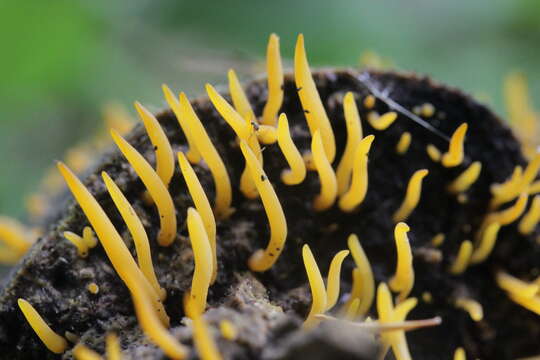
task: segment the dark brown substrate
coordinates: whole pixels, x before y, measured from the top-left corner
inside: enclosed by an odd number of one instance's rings
[[[226,341],[215,334],[224,357],[231,359],[297,359],[301,354],[313,359],[375,359],[376,345],[368,335],[353,329],[337,329],[329,323],[310,333],[303,332],[298,328],[310,308],[311,299],[301,255],[301,246],[308,242],[324,275],[336,251],[346,248],[346,238],[351,233],[357,234],[371,262],[377,282],[387,281],[394,271],[396,259],[392,215],[402,201],[409,178],[418,169],[427,168],[431,172],[425,180],[420,204],[408,220],[416,277],[412,295],[421,298],[422,292],[431,292],[433,303],[420,302],[408,317],[412,319],[442,316],[442,326],[408,333],[408,341],[414,359],[451,359],[456,346],[465,346],[470,358],[507,359],[540,354],[540,322],[538,316],[512,303],[494,282],[494,271],[503,269],[516,276],[530,280],[538,270],[540,247],[533,236],[520,237],[514,224],[503,228],[493,254],[487,262],[470,268],[463,276],[450,276],[447,270],[463,240],[472,239],[485,213],[490,196],[489,185],[507,179],[516,164],[525,164],[519,145],[508,127],[487,109],[459,91],[436,84],[426,78],[392,73],[370,72],[370,84],[381,90],[389,88],[389,97],[408,109],[426,102],[433,104],[438,112],[427,122],[448,136],[463,122],[470,124],[465,147],[468,160],[460,167],[448,169],[431,161],[424,150],[429,142],[444,151],[448,146],[446,141],[402,115],[387,131],[374,131],[365,120],[366,112],[361,101],[368,92],[356,71],[327,71],[315,72],[315,79],[335,131],[339,159],[347,139],[341,101],[346,91],[356,92],[365,136],[372,133],[376,137],[369,156],[369,188],[366,200],[356,212],[345,214],[335,208],[319,213],[312,211],[312,202],[319,189],[318,176],[312,171],[300,186],[284,186],[278,176],[287,165],[276,144],[264,148],[265,169],[282,203],[288,223],[289,235],[284,251],[276,265],[264,274],[251,274],[245,262],[255,250],[266,245],[269,235],[266,216],[259,200],[246,200],[237,189],[244,162],[233,133],[206,98],[194,102],[194,107],[227,165],[234,187],[234,215],[218,224],[219,278],[210,291],[207,319],[213,327],[224,317],[233,321],[240,332],[237,342]],[[34,305],[55,331],[62,334],[66,331],[79,335],[86,344],[103,353],[105,331],[117,331],[126,353],[134,358],[163,359],[162,352],[146,340],[137,325],[129,293],[114,271],[101,246],[92,250],[86,259],[80,258],[72,245],[63,239],[62,232],[68,230],[79,233],[89,223],[69,194],[64,194],[58,201],[56,214],[49,216],[47,234],[37,242],[5,281],[0,293],[0,359],[51,359],[58,358],[46,349],[26,322],[15,302],[21,296]],[[183,343],[193,346],[189,329],[183,325],[182,294],[190,286],[193,268],[192,254],[185,225],[186,209],[192,204],[177,166],[170,190],[174,197],[179,225],[177,241],[166,249],[150,241],[159,282],[167,289],[166,309],[171,318],[172,331]],[[124,192],[142,219],[151,239],[155,239],[160,226],[155,208],[142,203],[143,185],[118,151],[112,148],[83,180],[112,219],[133,252],[132,241],[101,180],[100,171],[107,171]],[[282,109],[288,116],[295,143],[303,150],[308,150],[310,139],[292,76],[287,76],[285,84],[285,102]],[[462,205],[443,189],[471,162],[477,160],[483,163],[482,176],[467,193],[469,201]],[[185,150],[185,139],[173,114],[165,111],[159,116],[175,151]],[[466,313],[451,305],[457,296],[470,296],[481,303],[485,313],[484,321],[474,323]],[[140,124],[126,138],[153,163],[153,149]],[[265,82],[257,81],[247,85],[247,91],[257,114],[261,114],[266,98]],[[406,156],[396,155],[395,146],[404,130],[412,134],[412,144]],[[196,170],[210,199],[214,197],[213,183],[208,170],[196,165]],[[344,263],[342,294],[350,289],[352,263],[350,256]],[[447,234],[442,249],[431,249],[429,240],[437,233]],[[100,289],[96,296],[85,289],[90,281],[97,283]],[[379,100],[375,109],[381,113],[389,109]],[[375,306],[370,315],[376,317]],[[69,350],[63,357],[71,358]]]

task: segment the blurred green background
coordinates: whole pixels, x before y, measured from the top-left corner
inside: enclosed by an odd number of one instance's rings
[[[496,110],[502,114],[502,80],[510,70],[518,68],[527,74],[536,105],[540,106],[540,0],[483,0],[437,1],[433,0],[263,1],[254,0],[202,1],[137,1],[28,0],[24,1],[1,0],[0,5],[0,115],[0,213],[23,217],[25,195],[36,188],[45,170],[72,145],[94,133],[101,124],[101,108],[104,103],[115,101],[125,104],[133,115],[132,102],[137,99],[154,110],[164,107],[160,85],[165,82],[175,90],[186,90],[191,97],[202,93],[204,82],[224,83],[227,68],[234,67],[245,80],[261,71],[268,35],[273,31],[281,37],[282,52],[289,66],[297,33],[304,32],[311,65],[358,66],[361,53],[369,49],[392,61],[398,68],[428,74],[438,80],[488,98]]]

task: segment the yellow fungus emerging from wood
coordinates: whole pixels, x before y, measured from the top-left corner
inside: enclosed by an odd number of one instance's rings
[[[461,244],[456,258],[450,268],[450,273],[454,275],[458,275],[463,273],[467,268],[469,264],[472,255],[473,247],[471,241],[465,240]]]
[[[336,173],[338,188],[338,194],[341,195],[346,192],[349,187],[355,157],[355,153],[359,143],[362,139],[362,130],[360,118],[353,92],[348,92],[345,96],[343,101],[344,115],[347,132],[347,140],[344,152],[337,168]]]
[[[488,225],[492,223],[497,222],[502,226],[510,224],[519,218],[523,213],[525,211],[528,200],[528,196],[527,193],[522,193],[518,199],[515,204],[507,209],[489,214],[484,221],[484,225]]]
[[[256,126],[252,124],[255,128],[256,133],[259,141],[264,144],[274,144],[277,140],[277,130],[274,126],[264,125],[256,125]]]
[[[529,235],[533,232],[540,221],[540,196],[536,195],[533,200],[529,210],[523,217],[519,224],[518,229],[521,234],[525,235]]]
[[[529,195],[533,195],[539,193],[540,193],[540,181],[537,181],[533,183],[529,186]]]
[[[267,84],[268,92],[267,101],[264,107],[262,116],[261,123],[265,125],[276,126],[277,115],[282,105],[284,95],[283,86],[283,71],[280,50],[279,37],[275,34],[271,34],[268,42],[266,59],[267,61]]]
[[[471,319],[477,322],[483,320],[483,309],[482,305],[473,299],[460,297],[455,300],[455,305],[460,308],[466,311],[470,315]]]
[[[92,228],[88,226],[87,226],[83,228],[83,237],[82,235],[83,240],[87,246],[89,248],[93,248],[97,245],[98,241]]]
[[[471,264],[476,264],[485,261],[492,251],[496,242],[498,233],[500,229],[500,224],[496,222],[487,226],[483,233],[479,243],[476,249],[474,249],[473,253],[470,260]]]
[[[364,287],[364,282],[362,278],[362,274],[359,268],[354,268],[352,271],[352,287],[347,301],[341,308],[339,312],[344,317],[348,310],[352,306],[352,302],[356,299],[359,299],[359,305],[363,304],[362,303],[362,297],[365,296],[363,285]],[[360,313],[358,308],[358,315],[364,315],[364,313]],[[368,269],[371,271],[371,268]]]
[[[195,146],[200,152],[204,160],[209,168],[213,178],[216,191],[214,207],[214,212],[218,218],[227,218],[232,212],[231,206],[232,198],[232,189],[230,179],[223,161],[221,157],[212,142],[200,120],[193,109],[189,101],[184,93],[180,93],[179,99],[180,105],[180,116],[179,120],[182,124],[184,122],[192,135]]]
[[[287,222],[282,208],[276,193],[261,165],[251,150],[250,150],[245,141],[241,140],[241,149],[251,174],[253,180],[259,193],[270,225],[270,240],[265,250],[259,249],[249,258],[248,265],[251,270],[259,272],[268,270],[277,260],[283,249],[287,236]]]
[[[176,237],[177,225],[176,214],[174,204],[171,196],[163,182],[154,170],[141,154],[121,136],[116,131],[111,130],[112,137],[120,150],[133,168],[144,184],[157,207],[159,215],[161,228],[158,237],[158,244],[162,246],[170,246]]]
[[[437,233],[431,240],[431,244],[435,247],[439,247],[444,243],[445,239],[445,234],[441,233]]]
[[[522,188],[523,180],[523,168],[519,165],[515,167],[511,176],[508,180],[500,184],[493,184],[490,189],[493,195],[493,197],[490,203],[490,209],[495,209],[502,204],[503,204],[516,198],[520,193]]]
[[[304,45],[304,38],[301,33],[298,37],[295,49],[294,62],[294,74],[297,90],[311,135],[314,136],[316,131],[319,130],[328,163],[332,163],[335,157],[336,149],[334,134],[327,114],[320,97],[309,67]]]
[[[498,271],[496,275],[496,281],[498,286],[509,293],[520,296],[524,298],[531,298],[535,296],[540,290],[540,284],[526,282],[508,274],[502,271]]]
[[[319,176],[321,189],[319,194],[315,199],[313,204],[315,211],[323,211],[329,209],[335,202],[337,195],[337,181],[335,173],[324,149],[321,134],[318,129],[313,136],[311,145],[313,157],[313,160]]]
[[[96,283],[92,282],[91,283],[87,285],[87,290],[92,294],[98,294],[99,290],[99,286]]]
[[[193,127],[189,126],[189,121],[183,117],[187,116],[179,101],[167,85],[163,84],[162,89],[166,100],[169,106],[172,110],[175,115],[180,126],[185,136],[188,143],[189,148],[186,154],[186,156],[191,163],[196,163],[200,162],[201,158],[201,151],[197,147],[197,142],[195,141],[196,133],[193,129]]]
[[[14,220],[6,217],[0,217],[0,242],[4,243],[8,247],[21,256],[25,254],[33,243],[29,240],[28,240],[26,232],[23,226]]]
[[[121,360],[122,357],[120,344],[117,335],[113,333],[110,333],[106,335],[106,348],[107,360]]]
[[[442,156],[442,162],[443,166],[448,167],[454,167],[459,165],[463,162],[464,156],[464,144],[465,136],[467,131],[468,125],[467,123],[462,123],[456,130],[451,137],[448,152]]]
[[[326,288],[327,292],[327,296],[326,309],[327,311],[334,307],[337,302],[339,297],[340,287],[340,281],[341,267],[344,260],[349,254],[349,250],[342,250],[336,254],[331,262],[328,274]]]
[[[366,96],[363,101],[363,104],[366,109],[371,109],[375,106],[376,102],[376,98],[372,95],[371,94],[367,96]]]
[[[231,321],[225,319],[221,321],[220,322],[220,331],[222,336],[227,340],[232,341],[236,340],[238,334],[237,330],[235,326]]]
[[[279,116],[277,132],[277,138],[278,144],[290,168],[289,170],[284,170],[281,175],[281,178],[284,183],[288,185],[294,185],[302,183],[306,176],[306,167],[303,159],[292,139],[289,128],[288,120],[285,114],[283,113]]]
[[[456,194],[467,191],[477,180],[481,172],[482,166],[481,162],[477,161],[474,162],[453,181],[448,185],[447,190],[451,193]]]
[[[202,314],[195,311],[191,316],[192,322],[192,334],[195,347],[198,354],[201,360],[218,360],[222,359],[222,358],[216,345],[206,322]],[[186,309],[186,313],[190,313],[191,311]]]
[[[169,141],[164,131],[155,116],[151,113],[138,102],[135,102],[135,107],[144,125],[151,142],[155,149],[156,163],[156,172],[165,185],[168,186],[174,173],[175,162],[173,152]]]
[[[430,158],[433,162],[439,162],[441,159],[442,154],[441,153],[433,144],[428,144],[426,147],[426,152]]]
[[[410,146],[412,138],[410,133],[408,132],[403,132],[396,146],[396,152],[400,155],[404,155],[408,150]]]
[[[102,177],[109,193],[113,201],[128,229],[133,239],[135,246],[139,267],[146,278],[163,301],[166,296],[166,291],[160,286],[155,273],[153,264],[148,236],[141,221],[133,208],[127,199],[113,180],[109,176],[106,172],[102,172]]]
[[[389,112],[379,115],[375,112],[371,111],[373,112],[368,113],[367,119],[370,125],[375,129],[381,131],[386,130],[389,126],[393,124],[397,118],[397,112]]]
[[[509,293],[509,295],[510,299],[527,309],[539,315],[540,315],[540,296],[532,297],[524,297],[522,296],[517,294]]]
[[[435,108],[432,104],[428,103],[423,103],[420,109],[420,115],[427,118],[432,117],[435,113]]]
[[[358,237],[354,234],[349,235],[347,242],[350,251],[357,268],[353,270],[353,288],[351,292],[351,298],[358,296],[360,299],[360,303],[358,308],[357,315],[363,316],[370,310],[375,294],[375,281],[370,263],[360,243]],[[357,284],[359,285],[358,294],[355,291]]]
[[[77,344],[73,349],[73,355],[76,360],[101,360],[103,359],[99,354],[82,344]]]
[[[405,300],[412,290],[414,283],[414,278],[413,257],[407,233],[410,229],[408,225],[400,221],[395,227],[394,234],[397,252],[397,262],[395,274],[389,283],[391,289],[396,292],[399,292],[399,301]]]
[[[312,305],[309,313],[304,323],[304,328],[312,328],[319,323],[319,320],[314,316],[318,314],[323,314],[326,309],[327,299],[326,291],[323,279],[314,257],[308,245],[306,243],[302,249],[303,259],[307,274],[311,290],[312,298]]]
[[[254,124],[258,125],[256,117],[238,78],[235,71],[231,68],[228,72],[229,88],[230,93],[234,107],[241,116],[245,121],[248,126],[250,126]]]
[[[82,257],[87,257],[88,253],[88,247],[86,243],[81,236],[69,231],[65,231],[63,234],[65,238],[73,244],[77,249],[77,253]]]
[[[211,284],[215,281],[217,274],[217,262],[216,239],[216,222],[209,202],[205,192],[196,174],[183,153],[179,152],[178,155],[179,164],[190,194],[197,210],[201,217],[209,240],[212,252],[212,273]]]
[[[358,298],[354,298],[351,303],[346,310],[344,317],[344,319],[349,320],[353,320],[357,317],[358,309],[358,308],[360,304],[360,299]]]
[[[187,225],[191,244],[193,251],[195,264],[190,295],[194,308],[197,313],[202,314],[205,310],[208,291],[210,284],[213,271],[212,256],[212,250],[210,244],[201,216],[195,209],[190,207],[187,213]]]
[[[405,198],[399,209],[394,213],[393,217],[393,221],[396,223],[406,220],[417,206],[420,200],[421,193],[422,189],[422,181],[429,173],[427,169],[422,169],[416,171],[412,176],[408,184],[406,193]]]
[[[466,356],[465,352],[463,348],[459,347],[460,348],[457,348],[454,354],[453,360],[466,360]]]
[[[369,135],[360,141],[357,146],[354,156],[354,161],[352,171],[352,178],[349,189],[343,194],[339,200],[339,206],[342,211],[347,212],[351,212],[363,202],[367,193],[368,185],[368,153],[375,136]]]
[[[18,300],[18,305],[27,321],[43,343],[49,350],[57,354],[63,353],[67,347],[67,340],[53,331],[36,310],[29,302],[20,298]]]

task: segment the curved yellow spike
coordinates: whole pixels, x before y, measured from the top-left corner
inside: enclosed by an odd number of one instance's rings
[[[370,310],[375,294],[375,281],[370,263],[360,243],[358,237],[354,234],[350,234],[347,241],[348,246],[357,268],[358,274],[357,273],[360,287],[359,299],[360,297],[360,304],[356,315],[363,316]],[[353,271],[353,290],[356,283],[357,282]],[[354,290],[351,294],[351,299],[353,296]]]
[[[338,194],[341,195],[345,193],[349,187],[354,160],[357,147],[362,138],[362,130],[360,118],[353,92],[348,92],[345,96],[343,102],[344,114],[347,132],[347,140],[344,152],[337,168],[336,173],[338,188]]]
[[[389,283],[391,289],[396,292],[399,292],[399,300],[401,301],[405,300],[410,293],[413,287],[415,278],[413,264],[413,257],[407,233],[410,229],[408,225],[400,221],[395,227],[394,234],[397,251],[397,262],[395,274]]]
[[[96,283],[92,282],[86,286],[87,290],[92,294],[94,294],[94,295],[99,293],[99,287]]]
[[[303,182],[306,176],[306,167],[302,156],[295,145],[290,134],[288,120],[286,115],[283,112],[279,117],[277,132],[277,138],[278,144],[282,152],[290,167],[290,170],[284,170],[281,175],[281,178],[284,183],[288,185],[295,185]]]
[[[394,213],[393,217],[393,221],[396,222],[405,221],[410,215],[417,206],[419,202],[421,194],[422,186],[422,181],[428,174],[429,172],[426,168],[421,170],[417,170],[412,176],[408,184],[406,193],[405,198],[399,209]]]
[[[367,119],[371,126],[375,129],[380,131],[385,130],[394,123],[397,118],[397,112],[388,112],[383,114],[379,116],[377,113],[372,111],[368,114]]]
[[[454,354],[453,360],[466,360],[466,355],[464,350],[462,347],[458,347],[460,348],[457,348]]]
[[[474,250],[470,260],[471,264],[476,264],[485,261],[492,251],[496,242],[498,233],[500,229],[500,224],[496,222],[487,226],[482,235],[478,248]]]
[[[320,132],[316,130],[313,136],[311,145],[314,162],[319,176],[321,189],[319,195],[315,198],[313,206],[316,211],[323,211],[329,209],[335,202],[337,195],[337,180],[333,169],[330,162],[325,153]]]
[[[81,236],[69,231],[65,231],[63,234],[65,238],[73,244],[77,249],[78,255],[84,258],[88,255],[88,247]]]
[[[114,268],[122,280],[133,294],[135,288],[144,289],[145,297],[149,297],[150,301],[150,305],[159,316],[162,323],[168,326],[169,320],[162,303],[160,301],[159,296],[138,267],[123,240],[112,223],[96,200],[78,178],[62,163],[58,161],[57,166],[65,180],[67,185],[95,231],[104,249]]]
[[[352,321],[356,318],[358,312],[358,308],[360,304],[360,299],[358,298],[354,298],[351,303],[347,308],[344,317],[344,319]]]
[[[212,337],[207,324],[204,318],[201,314],[195,312],[192,319],[193,338],[197,352],[201,360],[218,360],[222,359],[219,350],[216,345]]]
[[[99,354],[82,344],[77,344],[73,349],[73,355],[76,360],[101,360],[103,359]]]
[[[363,300],[364,292],[363,285],[364,287],[364,282],[362,276],[361,270],[358,268],[353,268],[352,273],[352,287],[347,302],[342,306],[340,310],[340,314],[344,316],[352,305],[352,303],[355,299],[359,299],[359,305],[361,305]],[[358,315],[363,315],[357,308]],[[371,267],[369,270],[371,271]]]
[[[519,165],[515,167],[511,176],[508,180],[500,184],[493,184],[490,189],[493,195],[493,197],[490,203],[490,209],[494,209],[503,204],[516,198],[520,194],[523,181],[523,168]]]
[[[418,301],[416,298],[409,298],[405,300],[396,305],[394,311],[394,320],[397,321],[404,321],[406,318],[409,312],[417,305]]]
[[[467,268],[470,262],[471,254],[472,256],[473,247],[471,241],[466,240],[461,243],[459,251],[457,256],[450,268],[450,273],[454,275],[458,275],[463,273]]]
[[[128,229],[133,239],[135,247],[139,266],[143,274],[159,296],[162,301],[166,298],[166,291],[160,285],[155,274],[148,237],[140,218],[136,214],[134,209],[113,180],[109,176],[104,170],[101,174],[106,187],[113,201]]]
[[[188,125],[189,124],[188,120],[184,119],[185,114],[181,107],[180,102],[173,93],[167,85],[163,84],[162,89],[167,103],[172,110],[175,115],[180,126],[186,138],[189,148],[186,154],[186,156],[191,163],[199,163],[202,158],[200,151],[197,147],[197,143],[194,139],[197,133],[193,128]]]
[[[314,315],[323,314],[326,308],[327,300],[327,296],[324,282],[317,264],[313,255],[308,245],[306,243],[302,249],[302,254],[312,294],[312,305],[309,313],[304,323],[304,328],[312,328],[320,322]]]
[[[227,340],[232,341],[236,340],[238,333],[238,332],[235,325],[230,321],[226,319],[220,321],[220,331],[222,336]]]
[[[540,195],[538,195],[533,198],[532,203],[529,210],[523,217],[519,224],[518,229],[521,234],[525,235],[529,235],[533,232],[540,221]]]
[[[277,130],[274,126],[264,125],[257,125],[256,127],[255,125],[257,137],[260,142],[264,144],[274,144],[277,140],[278,134]]]
[[[464,144],[465,136],[467,131],[468,125],[467,123],[462,123],[456,130],[451,137],[448,151],[442,156],[441,160],[444,167],[454,167],[459,165],[463,162],[464,154]]]
[[[187,160],[183,153],[179,152],[178,155],[178,159],[183,176],[196,208],[202,219],[209,240],[212,253],[212,270],[211,284],[215,281],[217,274],[217,263],[216,240],[216,222],[210,204],[203,188],[198,179],[197,175]]]
[[[485,224],[490,224],[496,222],[500,223],[501,227],[510,224],[519,218],[523,213],[525,211],[528,200],[528,194],[523,192],[518,199],[515,204],[507,209],[497,212],[491,213],[486,217]]]
[[[481,162],[477,161],[474,162],[453,181],[448,185],[447,189],[451,194],[456,194],[467,191],[477,180],[481,172],[482,166]]]
[[[332,163],[335,157],[336,148],[334,134],[329,120],[313,79],[308,63],[304,45],[304,37],[299,33],[295,49],[294,62],[294,75],[300,101],[304,110],[306,119],[311,135],[314,136],[315,132],[319,129],[325,152],[329,162]]]
[[[441,153],[437,147],[436,147],[432,144],[428,144],[426,147],[426,151],[428,155],[433,162],[439,162],[441,159],[442,154]]]
[[[2,242],[15,252],[21,256],[25,254],[28,250],[32,244],[32,242],[28,240],[23,226],[14,220],[4,217],[0,217],[0,242]]]
[[[509,295],[510,299],[527,309],[539,315],[540,315],[540,296],[532,297],[529,298],[521,296],[517,294],[511,293],[507,294]]]
[[[536,178],[536,177],[540,170],[540,151],[539,151],[528,164],[526,168],[523,173],[522,182],[522,187],[521,189],[523,190],[531,184]]]
[[[352,172],[352,180],[349,189],[341,197],[338,204],[341,210],[345,212],[351,212],[364,201],[368,187],[368,153],[375,136],[369,135],[359,142],[354,155],[354,162]]]
[[[265,125],[275,126],[277,116],[282,104],[284,95],[283,86],[283,71],[280,50],[279,37],[275,34],[271,34],[269,40],[267,48],[267,84],[268,92],[267,101],[263,110],[261,123]]]
[[[89,249],[90,248],[94,248],[97,244],[98,242],[93,231],[91,227],[87,226],[83,228],[83,237],[82,235],[83,240]]]
[[[498,286],[509,293],[517,295],[524,298],[531,298],[535,296],[540,290],[540,284],[526,282],[508,274],[506,272],[500,271],[496,275],[496,281]]]
[[[161,227],[158,236],[158,244],[162,246],[170,246],[176,237],[177,223],[175,209],[171,196],[166,187],[154,170],[141,154],[120,135],[115,131],[111,129],[111,136],[118,147],[135,171],[145,185],[148,191],[155,203],[159,213]]]
[[[529,195],[533,195],[539,193],[540,193],[540,181],[537,181],[533,183],[529,186]]]
[[[412,138],[411,134],[408,132],[403,132],[396,146],[396,152],[400,155],[404,155],[408,150],[410,146]]]
[[[64,337],[60,336],[51,329],[31,304],[24,299],[20,298],[18,300],[18,305],[29,324],[46,347],[51,351],[57,354],[63,353],[67,347],[67,342]]]
[[[135,107],[146,129],[148,135],[155,150],[157,167],[156,172],[165,185],[168,186],[173,175],[175,166],[174,157],[170,143],[164,131],[158,121],[152,113],[151,113],[138,102],[135,102]]]
[[[365,97],[363,101],[363,104],[366,109],[371,109],[375,106],[376,102],[376,98],[371,94]]]
[[[229,89],[233,104],[238,114],[244,119],[248,126],[252,126],[252,124],[258,124],[257,119],[250,104],[238,78],[234,70],[230,69],[228,72]]]
[[[261,272],[269,269],[277,260],[283,249],[287,236],[287,222],[282,208],[276,193],[261,165],[247,145],[242,139],[240,146],[253,180],[260,195],[269,222],[271,235],[270,240],[265,250],[257,250],[250,258],[248,262],[249,268],[253,271]]]
[[[326,311],[330,310],[336,304],[338,300],[340,288],[340,281],[341,267],[344,260],[349,254],[349,250],[342,250],[335,255],[331,262],[328,274],[326,289],[327,289],[327,296]]]
[[[431,243],[434,247],[438,247],[442,245],[444,243],[445,239],[445,234],[443,233],[438,233],[431,239]]]
[[[208,290],[213,272],[212,259],[212,251],[201,216],[195,209],[190,207],[187,214],[187,223],[190,240],[193,251],[195,266],[190,294],[192,300],[197,313],[202,314],[205,310]]]
[[[232,212],[231,206],[232,200],[232,189],[230,179],[224,163],[212,142],[200,120],[193,109],[185,94],[182,92],[179,97],[180,107],[180,116],[179,121],[184,122],[192,135],[195,146],[199,150],[210,170],[213,178],[216,190],[214,210],[218,218],[227,218]]]
[[[113,333],[109,333],[106,337],[106,348],[107,360],[121,360],[122,358],[120,344],[117,335]]]
[[[455,304],[458,308],[465,310],[470,316],[472,320],[476,321],[481,321],[483,318],[483,309],[482,305],[473,299],[460,297],[456,299]]]

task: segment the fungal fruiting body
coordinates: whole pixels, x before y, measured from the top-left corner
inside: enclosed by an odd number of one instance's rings
[[[230,97],[207,84],[207,98],[192,102],[163,85],[163,93],[170,110],[155,116],[137,102],[135,106],[144,124],[125,137],[114,131],[110,132],[118,149],[107,154],[82,181],[62,162],[57,165],[75,200],[50,222],[44,221],[49,229],[8,281],[7,292],[0,292],[0,319],[25,318],[29,320],[0,322],[0,350],[14,355],[7,343],[22,348],[30,342],[39,358],[46,351],[38,340],[61,354],[71,346],[51,329],[64,329],[76,358],[98,357],[80,339],[96,336],[94,350],[104,342],[108,358],[137,354],[141,346],[153,357],[188,358],[196,352],[201,359],[248,357],[271,343],[278,348],[297,337],[303,339],[324,320],[351,326],[382,345],[381,359],[390,348],[397,360],[411,359],[417,351],[422,359],[459,358],[500,358],[502,353],[518,358],[540,353],[535,335],[540,307],[540,279],[536,272],[538,244],[540,154],[532,152],[526,165],[515,140],[490,112],[461,94],[419,78],[378,71],[310,71],[302,35],[295,47],[293,74],[283,73],[278,37],[271,34],[267,50],[267,79],[243,85],[233,69],[228,74]],[[13,236],[0,221],[1,259],[23,257],[32,242],[25,236]],[[22,300],[21,312],[9,302],[14,293],[44,310],[47,323]],[[317,328],[328,341],[318,345],[334,354],[348,344],[332,345],[327,326]],[[289,317],[304,319],[303,326],[293,321],[286,333],[277,326]],[[422,320],[407,320],[414,307],[432,317]],[[110,331],[121,333],[124,350]],[[116,327],[110,327],[101,318],[113,318]],[[438,326],[433,332],[422,332],[425,326]],[[405,331],[418,330],[416,336],[405,337]],[[83,161],[75,161],[77,170],[84,171]],[[492,296],[498,286],[506,296]],[[132,324],[120,329],[117,324]]]

